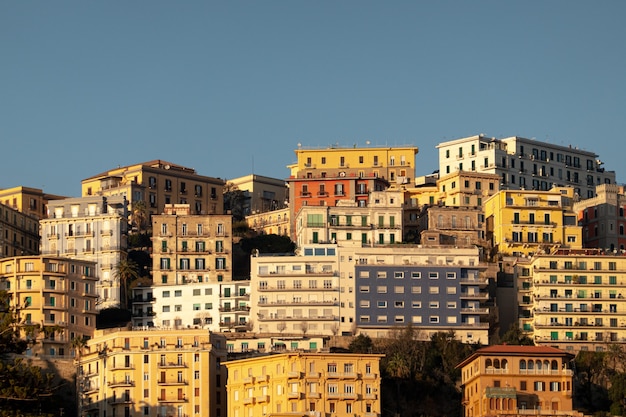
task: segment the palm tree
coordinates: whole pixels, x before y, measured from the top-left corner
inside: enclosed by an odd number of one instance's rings
[[[145,201],[141,200],[133,202],[131,217],[132,224],[134,224],[137,229],[137,233],[142,233],[143,227],[146,223],[148,219],[148,212]]]
[[[122,305],[121,308],[127,308],[128,294],[129,284],[131,280],[139,279],[139,268],[137,263],[130,259],[122,259],[116,266],[113,274],[115,279],[119,280],[120,284],[120,296]]]

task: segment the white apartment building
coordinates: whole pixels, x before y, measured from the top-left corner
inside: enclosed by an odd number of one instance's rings
[[[96,290],[98,296],[97,309],[122,306],[124,297],[123,291],[119,278],[115,278],[115,269],[119,262],[126,258],[128,221],[127,200],[122,196],[110,197],[98,196],[48,201],[48,217],[40,220],[41,248],[42,255],[59,256],[96,262],[95,276],[99,278]]]
[[[563,146],[515,136],[501,139],[483,136],[482,134],[441,143],[437,147],[439,151],[439,165],[440,175],[444,176],[457,171],[474,171],[495,174],[501,176],[501,188],[508,189],[549,190],[554,186],[572,186],[576,194],[582,199],[594,197],[597,184],[615,184],[615,172],[605,170],[602,162],[594,152],[583,150],[573,146]]]
[[[221,331],[244,331],[248,329],[248,322],[250,306],[250,281],[231,281],[229,282],[199,282],[164,286],[136,287],[133,292],[133,326],[137,328],[144,327],[154,327],[164,329],[172,328],[176,329],[185,328],[204,328],[214,332]]]
[[[296,232],[298,248],[308,244],[325,243],[335,243],[341,246],[373,246],[400,243],[403,237],[403,214],[404,192],[399,190],[387,190],[383,191],[372,191],[369,196],[369,202],[367,206],[359,206],[355,200],[340,200],[336,206],[302,206],[296,217]]]
[[[344,295],[340,292],[337,245],[327,244],[307,245],[300,248],[298,254],[253,254],[251,261],[251,305],[250,316],[253,321],[254,331],[258,333],[276,333],[328,335],[336,335],[340,330],[341,302]]]

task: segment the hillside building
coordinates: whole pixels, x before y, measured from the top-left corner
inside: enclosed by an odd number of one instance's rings
[[[624,212],[626,205],[626,193],[624,187],[611,184],[602,184],[596,187],[596,197],[574,203],[573,208],[574,212],[578,214],[578,221],[582,229],[583,246],[587,248],[600,248],[611,251],[624,251],[626,247],[626,219]]]
[[[0,259],[0,289],[8,291],[21,323],[21,336],[27,339],[36,339],[36,344],[27,350],[26,355],[34,355],[42,357],[57,358],[71,357],[75,353],[72,343],[75,339],[92,338],[96,325],[96,302],[97,298],[96,287],[98,279],[94,262],[82,260],[45,256],[23,256]]]
[[[573,416],[582,417],[582,413],[573,410],[573,372],[572,365],[573,355],[553,347],[537,346],[494,345],[480,349],[456,366],[461,369],[464,413],[464,417],[484,417],[496,415],[518,416],[523,415],[560,416]]]
[[[105,196],[124,196],[129,202],[131,211],[134,203],[138,201],[144,201],[149,215],[159,214],[163,212],[166,205],[175,204],[189,204],[191,214],[223,214],[223,195],[224,181],[218,178],[199,175],[195,169],[178,165],[161,160],[154,160],[146,162],[112,169],[82,180],[81,184],[82,196],[100,195]]]
[[[225,364],[228,369],[228,415],[233,417],[256,416],[304,416],[320,417],[329,415],[346,416],[379,416],[381,412],[379,363],[382,355],[360,354],[287,353],[232,361]]]
[[[41,245],[41,254],[96,262],[95,276],[99,278],[96,288],[98,296],[97,309],[126,307],[127,295],[119,278],[116,274],[117,265],[127,257],[128,203],[124,196],[109,197],[99,196],[86,197],[49,201],[47,217],[39,222],[42,236]]]
[[[28,255],[35,255],[39,254],[39,242],[40,242],[38,218],[24,213],[0,203],[0,258]]]
[[[138,415],[149,417],[174,416],[189,416],[226,417],[226,373],[223,364],[226,360],[225,340],[222,336],[203,330],[160,331],[155,329],[148,331],[113,330],[105,332],[101,331],[83,347],[78,363],[79,417],[125,416]]]
[[[602,184],[615,184],[615,171],[606,171],[597,154],[571,146],[563,146],[515,136],[501,139],[487,137],[483,134],[440,143],[437,147],[439,151],[439,167],[440,175],[444,176],[457,171],[474,171],[499,175],[502,189],[547,191],[555,187],[573,187],[576,198],[584,199],[595,197],[595,186]]]

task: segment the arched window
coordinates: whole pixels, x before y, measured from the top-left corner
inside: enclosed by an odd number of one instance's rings
[[[525,370],[526,368],[526,360],[522,359],[521,361],[520,359],[519,366],[520,370]]]
[[[537,370],[541,370],[542,368],[542,362],[541,360],[537,360],[535,364]]]
[[[555,360],[554,359],[551,363],[551,369],[553,370],[557,370],[559,369],[558,362]]]
[[[499,369],[500,369],[500,361],[498,359],[494,359],[494,368]]]
[[[528,370],[533,370],[534,368],[534,362],[531,360],[529,360],[528,363]]]
[[[546,371],[550,370],[550,362],[548,360],[544,360],[543,365],[543,369]]]
[[[508,361],[505,359],[503,359],[501,363],[501,368],[504,369],[508,369]]]
[[[493,366],[492,363],[491,359],[486,359],[486,360],[485,364],[486,368],[492,367]]]

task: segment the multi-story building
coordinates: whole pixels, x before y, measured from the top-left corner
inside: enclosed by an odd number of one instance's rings
[[[96,324],[96,286],[98,279],[94,262],[72,259],[44,256],[24,256],[0,259],[0,289],[8,291],[20,319],[22,336],[31,339],[36,339],[35,345],[27,351],[27,355],[33,354],[46,357],[69,357],[74,353],[72,343],[75,339],[90,338],[93,334]]]
[[[391,186],[410,186],[415,173],[414,160],[419,148],[413,146],[399,147],[346,148],[336,147],[321,149],[306,149],[300,146],[296,151],[297,162],[287,167],[292,171],[288,180],[289,187],[291,216],[292,220],[303,206],[336,206],[341,200],[350,200],[360,207],[366,206],[369,201],[369,194],[374,191],[381,191]]]
[[[252,174],[228,180],[228,182],[244,193],[246,200],[244,207],[244,215],[247,216],[253,214],[263,213],[271,211],[280,210],[287,207],[288,199],[288,188],[284,179],[279,179]]]
[[[251,229],[262,234],[274,234],[284,236],[292,236],[291,229],[290,209],[288,207],[282,209],[271,211],[257,213],[246,216],[246,222]]]
[[[105,196],[124,195],[131,205],[138,201],[144,201],[150,215],[159,214],[164,211],[165,205],[174,204],[189,204],[191,214],[223,214],[223,195],[224,181],[220,179],[197,174],[195,169],[173,164],[162,160],[154,160],[138,164],[115,168],[81,181],[82,196],[100,195]]]
[[[623,277],[626,272],[626,258],[622,254],[604,253],[598,250],[584,249],[582,250],[560,250],[552,254],[538,255],[529,259],[520,259],[517,265],[517,282],[520,327],[539,344],[549,345],[570,351],[591,350],[602,351],[608,343],[626,343],[626,281]]]
[[[469,207],[481,207],[484,201],[499,191],[500,187],[500,177],[495,174],[491,174],[474,171],[456,171],[440,178],[437,182],[437,184],[440,195],[438,203],[446,206]]]
[[[597,154],[570,146],[562,146],[519,137],[511,137],[499,139],[478,135],[440,143],[437,147],[439,151],[439,162],[440,174],[444,176],[457,171],[475,171],[500,175],[502,188],[506,189],[549,190],[555,187],[568,186],[574,188],[574,193],[581,198],[592,198],[595,194],[595,186],[602,184],[615,184],[615,171],[605,171]]]
[[[126,259],[128,221],[127,199],[123,196],[110,197],[98,196],[50,201],[48,205],[48,216],[40,221],[40,227],[42,238],[40,252],[44,255],[61,256],[92,261],[96,263],[95,274],[99,279],[96,289],[99,298],[96,308],[126,307],[126,296],[123,286],[115,271],[120,261]]]
[[[543,346],[494,345],[477,350],[457,366],[461,371],[464,413],[464,417],[511,416],[527,415],[552,416],[583,416],[580,412],[573,410],[572,398],[573,390],[573,374],[572,365],[573,355],[555,348]]]
[[[303,206],[297,214],[295,221],[296,229],[297,245],[302,246],[306,244],[327,243],[336,243],[340,246],[384,245],[403,242],[403,211],[404,195],[402,191],[397,190],[373,191],[369,196],[369,204],[360,207],[355,201],[341,201],[335,206]]]
[[[312,335],[282,334],[283,335],[265,335],[249,332],[224,332],[227,342],[227,350],[229,355],[229,359],[237,359],[243,356],[248,357],[270,353],[299,352],[317,352],[328,351],[327,344],[328,336]]]
[[[419,221],[420,238],[419,242],[425,246],[443,246],[441,245],[464,246],[475,245],[483,247],[488,247],[489,243],[486,239],[486,229],[482,207],[456,206],[424,206],[418,217]]]
[[[340,306],[342,295],[339,290],[338,257],[336,245],[309,245],[301,248],[298,256],[277,256],[273,254],[253,254],[251,261],[251,308],[250,315],[254,322],[254,331],[261,333],[278,333],[315,334],[334,335],[340,331]]]
[[[47,217],[47,213],[46,205],[49,201],[67,198],[66,197],[45,193],[40,189],[21,186],[5,189],[0,189],[0,203],[4,204],[9,207],[27,215],[32,216],[39,220]]]
[[[226,373],[223,364],[226,359],[225,341],[223,337],[204,330],[182,329],[175,332],[154,330],[146,331],[122,331],[100,332],[83,347],[78,366],[79,417],[123,416],[140,415],[148,417],[175,416],[193,416],[226,417]]]
[[[576,249],[582,247],[582,236],[581,229],[577,224],[577,217],[572,208],[574,195],[572,188],[555,188],[549,191],[509,190],[502,190],[488,199],[484,204],[487,232],[487,239],[491,241],[492,248],[497,248],[499,253],[506,255],[532,255],[540,251],[548,252],[556,247]]]
[[[489,343],[488,306],[489,294],[487,290],[489,280],[486,276],[484,266],[480,264],[479,251],[476,247],[459,248],[449,247],[430,248],[416,247],[360,248],[351,254],[342,249],[340,255],[344,262],[353,263],[353,276],[348,276],[349,293],[354,293],[355,313],[355,325],[359,332],[374,337],[385,337],[394,327],[411,325],[419,329],[427,340],[433,333],[452,331],[462,342]]]
[[[153,216],[153,285],[136,287],[133,291],[133,326],[154,326],[162,328],[207,327],[212,330],[239,329],[246,330],[249,313],[249,281],[232,281],[232,217],[228,215],[189,215],[189,205],[167,205],[165,209],[165,214]]]
[[[318,417],[330,415],[370,417],[379,416],[381,412],[379,363],[382,355],[362,354],[287,353],[227,362],[228,374],[228,415],[232,417],[257,416],[311,416]]]
[[[579,223],[582,227],[582,232],[583,246],[590,248],[600,248],[612,251],[617,250],[625,251],[626,247],[626,219],[624,215],[624,211],[626,206],[626,192],[624,186],[619,186],[612,184],[603,184],[596,187],[596,196],[592,198],[584,200],[574,203],[573,209],[578,215],[578,219]]]
[[[12,256],[31,255],[35,255],[39,253],[39,227],[38,218],[21,212],[6,205],[0,203],[0,258]]]

